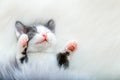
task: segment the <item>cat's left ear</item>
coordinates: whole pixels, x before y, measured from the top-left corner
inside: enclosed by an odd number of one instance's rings
[[[51,19],[47,22],[46,27],[48,27],[48,29],[49,29],[53,32],[55,33],[55,23],[53,19]]]

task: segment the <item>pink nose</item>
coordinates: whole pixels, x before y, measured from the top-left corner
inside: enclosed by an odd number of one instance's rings
[[[48,42],[47,35],[47,33],[43,33],[45,34],[42,34],[43,38],[41,41],[36,43],[36,44],[40,44],[44,42]]]
[[[47,33],[45,33],[42,35],[46,40],[47,38]]]
[[[49,41],[47,39],[47,33],[45,33],[41,36],[43,36],[43,42],[45,41]]]

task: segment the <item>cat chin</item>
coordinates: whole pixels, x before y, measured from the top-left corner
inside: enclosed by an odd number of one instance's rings
[[[48,48],[47,47],[43,47],[35,48],[30,47],[29,49],[28,47],[28,52],[42,52],[47,50]]]
[[[50,38],[48,42],[43,42],[39,44],[33,44],[33,42],[30,42],[28,48],[28,52],[43,52],[49,49],[54,50],[52,49],[55,45],[56,46],[57,41],[56,38],[52,38],[51,40]]]
[[[43,52],[53,47],[55,45],[48,43],[41,43],[41,44],[29,46],[28,48],[28,52]]]

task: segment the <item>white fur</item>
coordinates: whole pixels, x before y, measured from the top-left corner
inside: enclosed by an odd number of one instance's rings
[[[11,70],[12,68],[11,69],[12,64],[14,68],[15,64],[17,64],[17,67],[15,67],[15,71],[13,70],[9,72],[13,75],[13,78],[20,79],[18,78],[25,79],[51,79],[49,80],[54,79],[59,79],[63,80],[68,79],[85,79],[87,78],[83,78],[79,75],[81,74],[75,74],[77,73],[70,72],[69,68],[65,70],[63,66],[61,66],[61,69],[58,65],[57,56],[56,56],[58,52],[57,52],[55,47],[56,42],[56,38],[54,33],[53,33],[47,28],[45,26],[39,25],[40,26],[35,26],[37,30],[37,34],[36,32],[34,36],[32,39],[31,38],[28,44],[28,48],[27,53],[28,60],[27,64],[26,62],[21,63],[20,60],[20,59],[25,56],[22,54],[23,50],[27,47],[23,47],[22,41],[23,42],[25,40],[29,41],[28,40],[28,36],[27,34],[23,34],[19,35],[18,41],[17,44],[17,51],[15,57],[16,55],[16,57],[15,61],[14,61],[10,64],[11,66],[9,67],[7,68]],[[41,35],[45,34],[46,32],[47,38],[47,42],[43,42],[38,44],[35,43],[40,42],[45,38]],[[31,71],[34,72],[34,75],[39,73],[39,75],[34,76],[31,74],[27,72],[31,72]],[[59,74],[54,77],[53,76],[56,72],[59,73]],[[29,66],[33,67],[33,70],[29,70]],[[5,71],[2,74],[10,75],[5,73],[4,73]],[[7,78],[6,79],[10,77],[5,76],[3,76]],[[71,77],[69,76],[73,75],[73,77]],[[35,71],[34,68],[37,68]],[[42,75],[46,75],[47,76],[42,76]],[[65,47],[63,51],[64,51],[66,47]],[[13,73],[17,73],[17,75],[15,74]],[[21,73],[24,72],[25,74]],[[17,63],[15,63],[16,60]],[[60,76],[65,76],[63,77]],[[19,69],[20,67],[20,71]],[[28,69],[29,71],[27,71]],[[17,36],[17,33],[16,34]],[[70,62],[70,59],[69,60]],[[28,77],[29,76],[31,77]]]
[[[14,56],[17,60],[18,64],[21,64],[20,60],[24,55],[22,53],[27,46],[26,46],[23,48],[22,42],[25,38],[28,42],[28,36],[26,34],[22,34],[21,36],[20,34],[17,42],[16,48],[15,52],[16,51]],[[16,35],[17,37],[17,34]]]
[[[102,79],[100,80],[107,79],[119,79],[120,71],[120,30],[120,9],[119,11],[120,5],[120,1],[118,0],[58,0],[8,0],[0,0],[0,48],[4,53],[2,57],[1,58],[2,60],[7,61],[7,57],[13,55],[13,54],[15,50],[16,40],[14,30],[14,24],[16,20],[19,20],[24,22],[27,24],[37,23],[40,22],[44,23],[48,20],[52,18],[54,18],[54,19],[56,23],[56,33],[59,44],[58,50],[59,49],[69,40],[74,39],[79,41],[80,49],[74,56],[72,60],[71,67],[71,71],[76,71],[82,74],[87,74],[91,77],[90,78],[95,80]]]
[[[28,52],[33,52],[40,51],[41,52],[51,48],[51,50],[53,46],[54,47],[56,43],[56,38],[54,33],[53,33],[47,28],[44,26],[40,25],[35,28],[37,28],[37,32],[34,37],[30,40],[28,47]],[[36,44],[37,42],[41,42],[43,40],[43,36],[42,35],[44,34],[47,33],[47,42],[39,43],[41,44]]]

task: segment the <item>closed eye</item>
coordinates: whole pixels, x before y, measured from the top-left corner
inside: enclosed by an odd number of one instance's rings
[[[35,32],[39,34],[41,32]]]

